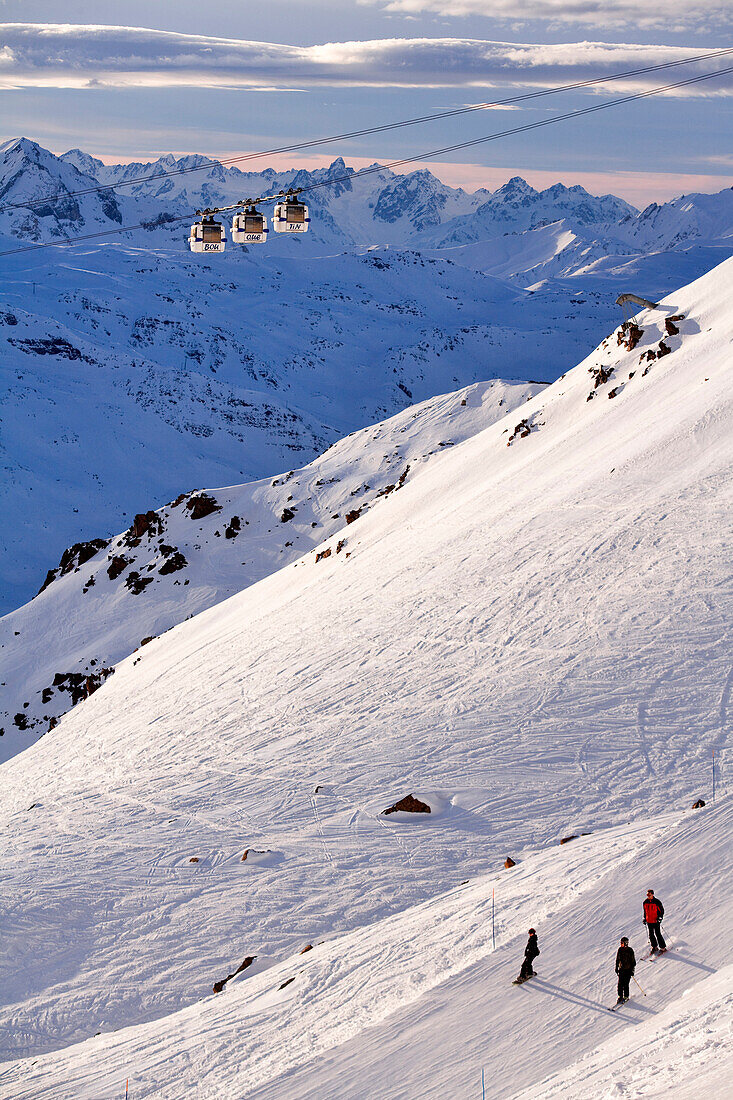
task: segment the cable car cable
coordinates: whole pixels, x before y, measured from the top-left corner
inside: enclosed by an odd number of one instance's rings
[[[213,167],[231,165],[270,156],[313,148],[333,142],[351,139],[479,111],[494,109],[544,97],[672,68],[718,58],[733,53],[733,47],[677,60],[644,67],[527,93],[499,100],[470,105],[445,111],[308,141],[218,160],[209,160],[204,163],[72,191],[59,192],[55,194],[22,202],[0,205],[0,213],[12,209],[21,209],[88,194],[113,191],[118,188],[208,169]],[[719,75],[727,70],[721,70],[710,76]]]
[[[320,181],[303,188],[296,189],[298,193],[306,193],[324,186],[331,186],[347,180],[357,180],[373,173],[422,160],[428,157],[437,156],[533,130],[609,108],[651,97],[669,91],[694,84],[733,72],[733,65],[713,73],[703,74],[681,81],[555,116],[467,141],[364,169],[357,173]],[[85,235],[66,241],[46,242],[0,252],[1,257],[51,247],[60,247],[98,238],[141,229],[157,228],[156,219],[133,226],[127,226]],[[269,196],[255,200],[243,200],[230,206],[211,209],[209,213],[238,209],[251,201],[258,203],[277,201],[281,196]],[[190,211],[187,215],[166,217],[160,224],[170,224],[191,220]]]
[[[709,79],[715,76],[725,75],[733,72],[733,65],[715,73],[705,74],[649,90],[563,114],[475,139],[429,151],[419,156],[391,161],[379,166],[367,168],[352,176],[346,175],[329,180],[316,182],[298,190],[304,194],[321,186],[336,184],[353,178],[365,176],[376,172],[396,167],[429,157],[437,156],[497,140],[504,137],[526,132],[559,122],[638,100]]]

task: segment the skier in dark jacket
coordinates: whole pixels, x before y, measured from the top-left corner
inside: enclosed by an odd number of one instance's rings
[[[618,996],[617,1005],[624,1004],[629,998],[629,987],[631,978],[635,971],[636,961],[634,951],[630,948],[628,937],[621,937],[620,946],[617,952],[615,970],[618,976],[618,985],[617,990]]]
[[[653,890],[648,890],[646,899],[643,904],[644,922],[647,928],[651,945],[651,954],[666,952],[666,943],[662,935],[660,926],[664,915],[664,908],[661,902],[656,898]]]
[[[519,976],[513,984],[520,984],[535,975],[532,965],[533,961],[540,953],[537,941],[537,932],[531,927],[528,934],[528,941],[525,948],[524,957]]]

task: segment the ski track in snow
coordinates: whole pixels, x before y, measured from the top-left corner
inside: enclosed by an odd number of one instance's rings
[[[520,866],[460,887],[439,898],[336,939],[250,977],[232,981],[224,993],[155,1023],[93,1038],[54,1054],[0,1067],[0,1088],[13,1088],[16,1100],[77,1100],[109,1094],[129,1075],[136,1098],[179,1100],[193,1087],[203,1100],[230,1094],[260,1100],[336,1100],[388,1094],[402,1100],[415,1096],[471,1095],[486,1067],[490,1100],[568,1095],[581,1097],[614,1067],[614,1057],[650,1045],[665,1048],[681,1032],[699,1049],[695,1064],[681,1067],[685,1076],[700,1071],[701,1041],[695,1034],[701,1003],[723,1052],[726,1035],[719,1015],[730,998],[730,966],[712,979],[726,952],[718,932],[722,909],[715,901],[730,889],[730,872],[716,875],[731,838],[733,807],[729,800],[714,811],[617,828],[530,856]],[[630,930],[638,950],[644,932],[633,934],[634,916],[640,921],[643,885],[652,873],[675,924],[666,958],[637,968],[647,996],[638,994],[615,1016],[607,1010],[615,989],[613,966],[618,929]],[[511,986],[524,942],[520,930],[531,920],[540,930],[538,977],[519,990]],[[491,948],[491,890],[499,896],[496,951]],[[522,1086],[555,1069],[563,1069],[559,1084]],[[627,1055],[618,1077],[637,1078]],[[673,1064],[656,1071],[656,1082],[680,1070]],[[678,999],[692,981],[695,992],[690,1004]]]
[[[659,317],[644,319],[644,340],[632,355],[612,342],[524,406],[544,427],[505,445],[517,413],[446,451],[348,528],[349,553],[316,561],[314,551],[150,643],[39,742],[5,765],[0,825],[5,837],[2,980],[0,1085],[16,1100],[113,1096],[128,1073],[147,1097],[313,1097],[402,1096],[471,1093],[483,1063],[500,1100],[535,1086],[651,1014],[636,998],[629,1013],[608,1014],[613,952],[621,931],[641,943],[640,901],[651,880],[668,910],[671,952],[647,968],[656,1013],[727,961],[720,929],[730,903],[730,801],[680,819],[682,810],[708,791],[711,749],[721,744],[730,685],[730,558],[723,507],[730,494],[731,262],[673,297],[692,321],[673,351],[641,375],[638,355],[660,341]],[[541,929],[540,981],[509,987],[530,922]],[[612,402],[607,386],[589,403],[590,369],[601,362],[635,375]],[[408,791],[429,801],[433,814],[382,820],[382,810]],[[247,955],[259,956],[254,968],[211,998],[211,986]],[[487,947],[492,887],[501,891],[496,956]],[[518,1043],[538,1044],[542,1065],[516,1056]],[[507,854],[519,861],[510,872],[497,871]],[[592,832],[560,849],[560,837]],[[266,853],[242,862],[245,847]],[[518,1005],[494,1010],[500,995]],[[336,547],[336,530],[320,546]]]

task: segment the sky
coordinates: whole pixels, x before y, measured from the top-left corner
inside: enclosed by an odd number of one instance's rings
[[[670,0],[646,8],[629,0],[439,0],[271,0],[260,6],[245,0],[156,0],[53,0],[0,0],[0,62],[1,138],[25,134],[58,154],[76,146],[109,162],[152,159],[166,152],[231,156],[383,124],[468,104],[491,101],[733,46],[732,0]],[[641,206],[695,190],[714,191],[733,184],[733,73],[700,84],[435,158],[427,154],[443,145],[472,140],[681,79],[733,65],[733,54],[728,58],[459,117],[328,144],[310,154],[273,156],[267,161],[275,167],[323,165],[340,155],[354,167],[408,156],[454,186],[494,188],[517,174],[536,186],[581,183],[595,193],[614,192]]]

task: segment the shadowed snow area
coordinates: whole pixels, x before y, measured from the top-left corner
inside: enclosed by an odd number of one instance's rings
[[[542,385],[493,380],[429,400],[342,439],[308,466],[250,484],[183,494],[164,508],[138,515],[127,532],[76,551],[33,600],[0,620],[0,727],[5,731],[0,743],[0,759],[6,759],[30,745],[76,702],[110,675],[118,661],[164,631],[282,567],[379,504],[409,478],[415,478],[432,458],[479,432],[541,391]]]
[[[340,438],[430,397],[490,378],[553,381],[618,323],[618,292],[632,289],[655,301],[723,261],[733,250],[733,192],[694,194],[637,212],[621,199],[555,183],[540,193],[516,176],[494,191],[452,189],[427,171],[355,173],[340,157],[324,169],[245,172],[194,156],[164,156],[154,163],[107,166],[77,148],[58,158],[27,137],[0,142],[0,253],[4,253],[0,338],[0,386],[7,388],[0,452],[4,475],[0,485],[0,612],[26,604],[68,547],[91,538],[110,537],[137,513],[160,507],[187,487],[239,484],[305,465]],[[270,234],[266,247],[232,245],[216,256],[191,256],[186,243],[192,212],[291,187],[306,187],[311,220],[308,234]],[[41,243],[72,243],[72,247],[25,251]],[[139,227],[116,237],[121,226]]]
[[[715,1037],[728,987],[714,971],[728,961],[721,931],[730,903],[730,805],[682,814],[707,787],[713,748],[724,770],[731,701],[729,550],[733,261],[728,261],[609,339],[578,366],[506,417],[432,459],[372,508],[285,567],[150,642],[43,738],[3,767],[4,883],[1,1042],[8,1065],[0,1068],[0,1095],[60,1100],[123,1094],[128,1075],[136,1097],[393,1097],[479,1095],[482,1065],[496,1097],[555,1095],[569,1065],[574,1097],[591,1095],[633,1032],[658,1064],[668,1061],[660,1095],[684,1095],[660,1030],[672,1012],[681,1032],[708,1017]],[[647,995],[614,1014],[613,954],[621,933],[642,953],[641,899],[651,884],[667,906],[670,953],[638,970]],[[510,986],[530,922],[540,930],[539,978],[519,989]],[[434,812],[384,816],[382,811],[410,793]],[[258,960],[212,999],[211,988],[247,956]],[[498,891],[497,952],[491,952],[491,889]],[[704,1080],[699,1052],[680,1068]],[[592,833],[560,848],[561,837]]]

